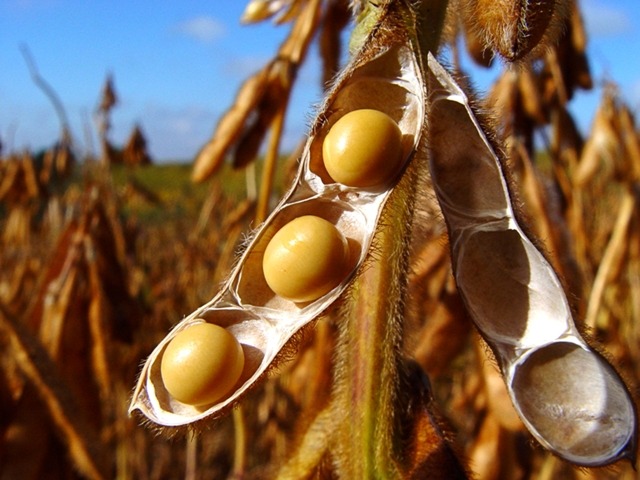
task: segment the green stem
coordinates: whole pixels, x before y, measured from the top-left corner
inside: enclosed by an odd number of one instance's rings
[[[346,412],[345,421],[340,425],[338,461],[341,478],[371,479],[376,478],[396,478],[398,474],[395,464],[398,452],[396,443],[395,406],[397,402],[402,343],[403,317],[409,240],[411,231],[417,167],[414,162],[390,197],[374,240],[373,253],[362,269],[351,290],[342,321],[337,349],[336,398],[338,411]]]

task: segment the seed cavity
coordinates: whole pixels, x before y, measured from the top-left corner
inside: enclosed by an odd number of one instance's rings
[[[556,342],[534,351],[516,370],[513,381],[513,395],[515,403],[531,430],[541,443],[570,461],[579,465],[588,466],[600,465],[625,454],[633,435],[635,424],[630,420],[635,416],[622,382],[615,370],[601,357],[585,347],[570,342]]]
[[[480,123],[464,92],[434,58],[429,57],[431,100],[429,115],[431,159],[430,166],[434,187],[449,233],[453,271],[459,291],[475,324],[500,364],[504,381],[522,421],[541,444],[566,460],[582,466],[600,466],[612,463],[623,457],[634,458],[636,415],[632,399],[623,381],[612,366],[592,349],[582,337],[574,321],[566,295],[555,271],[522,228],[516,214],[517,209],[507,187],[507,166],[500,161],[497,151],[485,134],[488,129]]]

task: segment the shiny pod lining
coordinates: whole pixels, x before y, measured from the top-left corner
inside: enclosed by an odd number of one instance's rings
[[[516,220],[501,165],[489,142],[469,106],[466,96],[441,66],[431,56],[429,65],[433,84],[430,93],[430,131],[431,145],[430,168],[437,197],[449,230],[453,267],[459,290],[478,328],[508,362],[511,356],[521,351],[555,340],[568,333],[577,334],[562,286],[550,264],[522,231]]]
[[[509,386],[509,392],[516,408],[527,428],[541,444],[563,458],[577,465],[591,467],[611,463],[629,455],[631,451],[635,451],[635,421],[636,413],[621,378],[608,362],[578,338],[570,336],[566,340],[554,342],[531,350],[514,364],[509,375],[513,379]]]

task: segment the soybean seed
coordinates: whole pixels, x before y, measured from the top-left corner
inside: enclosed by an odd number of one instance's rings
[[[308,215],[294,219],[284,226],[276,233],[267,246],[263,260],[263,271],[267,284],[279,296],[295,302],[306,302],[315,300],[327,293],[340,283],[344,277],[349,256],[349,249],[347,240],[333,224],[317,216]]]
[[[334,181],[348,186],[359,187],[370,187],[382,184],[390,179],[400,168],[403,156],[402,141],[402,132],[394,120],[383,112],[371,109],[360,109],[348,113],[339,119],[331,128],[323,142],[323,159],[326,170]]]
[[[166,347],[161,362],[161,375],[165,388],[174,398],[183,403],[191,405],[200,405],[212,403],[227,395],[239,379],[244,367],[244,354],[241,346],[234,336],[222,327],[209,323],[201,323],[189,327],[177,334]]]

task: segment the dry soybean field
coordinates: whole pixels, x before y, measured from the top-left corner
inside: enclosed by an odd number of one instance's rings
[[[327,479],[628,480],[637,478],[637,403],[640,374],[640,135],[632,107],[626,104],[615,81],[592,78],[579,3],[569,1],[407,0],[348,2],[344,0],[251,0],[242,19],[246,24],[275,20],[290,32],[271,59],[246,80],[204,146],[185,164],[153,163],[138,127],[122,147],[109,140],[110,116],[118,95],[109,76],[99,94],[98,155],[79,149],[62,115],[59,141],[40,151],[0,151],[0,480],[79,479]],[[324,97],[296,151],[282,151],[281,141],[289,107],[298,72],[313,47],[320,52]],[[589,132],[580,131],[570,109],[575,93],[593,89],[596,81],[606,83]],[[502,72],[485,95],[475,93],[462,56],[481,68],[498,65]],[[32,76],[58,110],[65,108],[31,62]]]

